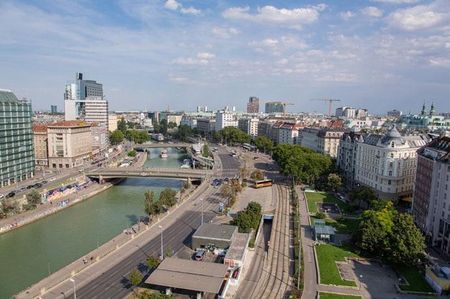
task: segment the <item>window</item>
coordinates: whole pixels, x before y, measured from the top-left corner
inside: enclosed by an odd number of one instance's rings
[[[388,185],[391,185],[391,180],[388,180]]]

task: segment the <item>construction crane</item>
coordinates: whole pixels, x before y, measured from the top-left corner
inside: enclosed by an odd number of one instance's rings
[[[331,116],[332,114],[332,103],[335,102],[339,102],[342,100],[338,99],[331,99],[322,98],[318,99],[311,99],[311,101],[321,101],[328,102],[328,116]]]

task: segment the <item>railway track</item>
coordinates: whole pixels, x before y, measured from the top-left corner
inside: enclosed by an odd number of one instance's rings
[[[263,272],[256,287],[249,298],[284,298],[291,283],[290,272],[290,221],[290,205],[287,191],[282,185],[275,185],[276,192],[277,208],[272,228],[271,239],[267,258],[264,264]]]

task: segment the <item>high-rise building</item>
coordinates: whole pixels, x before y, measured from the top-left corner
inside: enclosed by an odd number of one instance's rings
[[[33,177],[35,164],[34,159],[32,121],[32,110],[31,103],[25,100],[18,100],[12,91],[8,90],[0,90],[0,187],[7,186],[14,183]]]
[[[247,113],[259,113],[259,98],[255,97],[251,97],[250,96],[249,101],[247,104]]]
[[[450,256],[450,188],[450,137],[440,137],[433,140],[428,144],[418,150],[417,155],[418,155],[412,209],[412,213],[416,224],[423,232],[432,246],[439,249],[446,256]]]
[[[85,120],[87,122],[93,122],[105,124],[108,127],[108,101],[103,99],[104,98],[91,96],[86,98],[84,102],[84,108],[81,115],[80,114],[79,119]]]
[[[65,89],[64,97],[65,109],[65,120],[71,120],[82,119],[82,117],[85,113],[85,104],[89,97],[95,97],[96,99],[100,98],[103,99],[103,85],[93,80],[83,80],[83,73],[76,73],[76,80],[72,83],[66,84]]]
[[[55,105],[51,105],[51,114],[57,114],[57,106]]]
[[[266,102],[265,105],[265,113],[285,113],[285,105],[283,102],[277,101],[273,101],[275,102]]]

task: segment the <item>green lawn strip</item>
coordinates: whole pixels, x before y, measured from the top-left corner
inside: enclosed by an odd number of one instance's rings
[[[401,266],[397,265],[393,266],[396,271],[406,279],[409,285],[399,285],[400,288],[405,291],[424,292],[434,292],[434,291],[427,282],[424,277],[418,269],[414,267],[410,266]]]
[[[333,227],[337,229],[337,233],[346,234],[351,234],[357,231],[358,229],[359,223],[359,219],[339,218],[341,219],[336,220],[328,218],[326,218],[325,220],[324,218],[326,225],[334,226]],[[314,225],[314,220],[318,218],[314,216],[310,216],[310,221],[311,225]]]
[[[336,197],[329,193],[323,192],[305,192],[306,195],[308,203],[308,208],[310,213],[317,213],[317,203],[333,203],[337,204],[343,213],[349,213],[353,210],[352,209],[350,205],[336,198]]]
[[[362,297],[361,296],[353,295],[335,294],[333,293],[328,293],[320,292],[319,295],[320,295],[320,299],[362,299]]]
[[[340,275],[335,261],[345,261],[345,257],[356,257],[357,255],[351,252],[345,250],[339,247],[329,244],[320,244],[315,247],[319,266],[320,279],[321,284],[327,284],[349,286],[356,286],[355,281],[351,281],[343,280]]]

